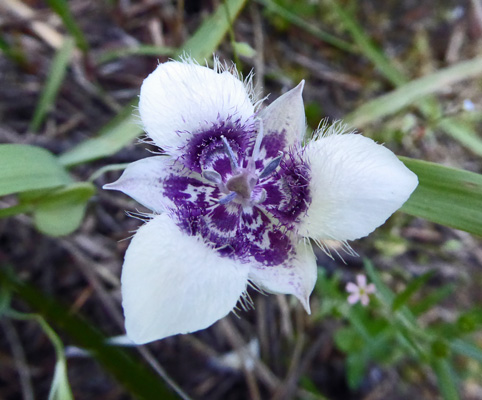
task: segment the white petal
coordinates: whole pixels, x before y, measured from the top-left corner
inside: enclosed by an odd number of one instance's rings
[[[166,213],[155,217],[140,228],[134,237],[126,253],[122,274],[122,293],[127,335],[133,341],[140,344],[181,333],[193,332],[207,327],[226,315],[235,307],[239,298],[246,291],[248,267],[227,258],[223,258],[194,237],[188,236],[179,229]]]
[[[142,159],[128,165],[126,169],[117,181],[103,186],[104,189],[121,191],[151,210],[155,212],[160,213],[166,210],[168,199],[162,195],[162,179],[166,177],[171,170],[173,162],[172,157],[160,156],[155,156]]]
[[[311,177],[310,188],[312,201],[307,213],[300,225],[300,234],[317,239],[353,240],[367,235],[384,223],[407,200],[418,184],[417,176],[412,172],[389,150],[370,139],[357,134],[343,134],[326,136],[311,142],[305,147],[305,157],[311,168]]]
[[[310,312],[309,298],[316,282],[317,274],[317,268],[315,255],[309,242],[301,241],[298,245],[296,258],[291,262],[286,265],[274,266],[252,265],[249,274],[249,278],[254,284],[262,289],[271,293],[295,295],[300,301],[308,313]]]
[[[244,83],[228,71],[220,72],[189,62],[170,61],[159,65],[144,81],[140,93],[139,112],[147,134],[152,138],[156,145],[162,148],[170,154],[185,143],[189,136],[219,121],[223,121],[232,115],[244,123],[254,114],[254,107]]]
[[[262,121],[265,140],[269,145],[269,135],[283,134],[285,141],[285,151],[292,146],[300,146],[306,131],[304,103],[303,105],[302,93],[304,85],[304,80],[296,87],[281,96],[266,108],[259,113],[259,117]]]

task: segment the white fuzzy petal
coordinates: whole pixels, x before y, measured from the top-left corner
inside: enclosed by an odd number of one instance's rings
[[[242,81],[228,71],[219,72],[196,64],[192,62],[183,62],[171,61],[159,65],[144,81],[140,91],[139,111],[145,129],[149,137],[160,147],[170,154],[183,145],[189,136],[211,126],[219,120],[223,121],[232,116],[240,119],[242,123],[247,121],[254,113],[254,107],[250,98],[250,94]]]
[[[284,133],[286,142],[285,147],[285,151],[294,146],[300,146],[306,130],[304,104],[303,105],[302,93],[304,85],[304,80],[299,85],[281,96],[266,108],[259,113],[259,117],[262,121],[263,125],[264,136],[268,142],[270,134],[275,134]]]
[[[161,156],[155,156],[142,159],[128,165],[126,169],[118,180],[112,183],[103,186],[104,189],[121,191],[151,210],[157,213],[165,211],[170,202],[166,197],[162,195],[162,180],[170,172],[173,162],[171,157]]]
[[[308,313],[310,312],[309,298],[316,282],[317,274],[317,268],[315,255],[309,242],[301,241],[298,245],[296,258],[291,262],[286,265],[274,266],[252,265],[249,274],[249,279],[256,285],[262,289],[271,293],[295,295],[300,301]]]
[[[311,177],[310,188],[312,201],[307,213],[300,225],[300,234],[317,239],[353,240],[367,235],[384,223],[407,200],[418,184],[417,176],[407,168],[391,151],[368,138],[355,134],[343,134],[326,136],[311,142],[305,147],[305,157],[311,168]]]
[[[193,332],[209,326],[232,311],[241,295],[246,291],[248,267],[230,259],[218,256],[216,252],[197,239],[182,232],[166,213],[155,217],[140,228],[134,237],[126,253],[122,274],[122,292],[127,336],[136,343],[142,344],[176,334]]]

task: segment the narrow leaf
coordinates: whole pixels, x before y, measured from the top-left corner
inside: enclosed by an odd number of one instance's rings
[[[445,286],[438,288],[432,292],[412,306],[411,305],[410,310],[416,317],[424,313],[440,302],[448,296],[453,293],[454,289],[455,289],[454,285],[445,285]]]
[[[434,273],[430,271],[430,272],[424,274],[412,280],[411,281],[402,292],[398,293],[395,297],[392,304],[392,311],[398,310],[401,306],[405,305],[412,295],[416,293],[427,281]]]
[[[466,341],[461,339],[457,339],[450,343],[450,346],[453,351],[459,354],[473,359],[477,361],[482,365],[482,348]]]
[[[356,52],[354,46],[343,40],[322,30],[316,25],[310,24],[304,19],[273,1],[274,0],[255,0],[259,3],[265,6],[270,11],[277,15],[291,24],[296,26],[322,41],[342,50],[352,53]]]
[[[203,21],[201,25],[191,37],[183,46],[177,54],[178,57],[185,55],[189,56],[200,63],[204,63],[206,59],[211,58],[213,51],[217,48],[228,31],[230,27],[248,0],[227,0],[222,4],[220,4],[214,13]],[[228,14],[229,16],[231,20],[228,20]]]
[[[57,13],[62,20],[66,28],[69,32],[75,39],[77,46],[84,52],[88,50],[88,43],[82,31],[76,22],[69,8],[69,4],[67,0],[47,0],[48,5],[50,6],[55,13]]]
[[[394,67],[390,61],[384,54],[371,40],[365,33],[361,26],[357,22],[341,5],[339,5],[337,0],[330,0],[329,3],[338,15],[342,23],[347,30],[358,47],[360,52],[367,57],[388,80],[396,86],[403,84],[406,80],[403,74],[399,70]]]
[[[482,56],[471,60],[465,61],[459,63],[418,79],[412,81],[385,95],[380,96],[366,103],[353,112],[349,114],[344,118],[345,122],[357,128],[362,127],[389,115],[393,114],[410,105],[416,101],[428,95],[436,93],[456,83],[476,76],[482,74]]]
[[[40,314],[52,325],[68,334],[76,345],[87,350],[116,378],[119,383],[125,387],[134,398],[145,399],[162,399],[168,400],[176,398],[152,371],[146,368],[143,363],[134,360],[125,350],[107,344],[106,338],[84,320],[72,313],[60,304],[31,286],[19,280],[0,267],[0,285],[5,285],[18,294],[35,312]]]
[[[118,49],[112,50],[107,50],[100,53],[95,61],[99,64],[101,64],[116,60],[117,59],[132,56],[152,56],[156,57],[163,56],[173,56],[177,51],[177,49],[169,47],[162,46],[148,45],[141,45],[133,47],[126,47]]]
[[[64,166],[69,167],[112,155],[124,147],[137,137],[141,135],[142,131],[142,127],[133,114],[135,104],[137,104],[137,99],[128,105],[112,120],[100,130],[98,136],[85,141],[60,156],[59,160]]]
[[[400,157],[407,167],[417,174],[419,181],[419,185],[408,201],[404,204],[401,210],[409,214],[426,219],[430,221],[482,236],[482,175],[462,170],[455,169],[424,161]]]
[[[17,144],[0,144],[0,196],[31,190],[51,188],[60,186],[70,183],[71,179],[63,167],[58,162],[55,156],[43,148],[29,145]]]
[[[445,118],[436,125],[441,128],[445,131],[446,135],[447,134],[457,141],[473,153],[479,156],[482,156],[482,138],[476,134],[476,132],[468,125],[464,122],[459,119],[449,118]]]
[[[437,358],[433,363],[433,368],[437,378],[438,383],[438,387],[444,400],[457,400],[460,398],[458,392],[455,375],[450,364],[447,359],[443,358]]]
[[[72,56],[75,47],[72,38],[66,37],[61,47],[57,52],[53,60],[45,86],[39,100],[30,125],[30,129],[34,131],[38,130],[44,119],[47,113],[52,107],[55,102],[57,94],[66,74],[68,65]]]

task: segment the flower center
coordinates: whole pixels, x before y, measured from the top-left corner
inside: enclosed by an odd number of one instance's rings
[[[247,169],[242,169],[239,174],[232,177],[226,182],[226,187],[229,191],[234,192],[242,199],[247,200],[251,199],[252,191],[258,181],[258,177]]]

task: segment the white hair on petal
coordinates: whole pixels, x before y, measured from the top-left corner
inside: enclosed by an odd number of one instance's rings
[[[358,132],[354,129],[350,129],[347,124],[340,120],[335,120],[331,124],[329,118],[323,118],[320,122],[317,129],[313,133],[313,140],[317,140],[326,137],[336,135],[351,134],[355,134]]]

